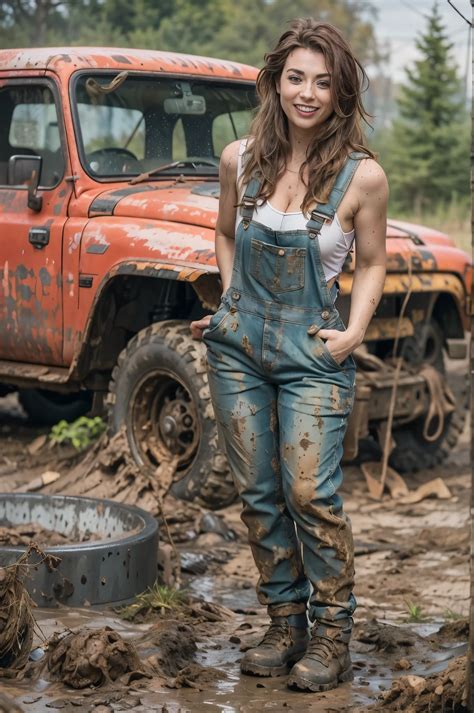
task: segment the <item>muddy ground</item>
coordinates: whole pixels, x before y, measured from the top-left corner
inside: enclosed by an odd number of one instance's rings
[[[25,711],[111,711],[120,710],[177,712],[182,711],[294,711],[443,710],[443,698],[462,678],[462,658],[467,648],[467,623],[463,619],[469,611],[469,497],[470,491],[469,428],[467,424],[458,446],[444,465],[430,471],[422,471],[406,480],[411,489],[440,476],[452,494],[448,499],[427,498],[415,504],[403,504],[386,497],[381,503],[370,500],[360,468],[352,466],[345,469],[344,497],[353,526],[356,552],[356,628],[351,646],[356,680],[324,695],[297,693],[286,689],[285,678],[265,679],[241,676],[237,665],[242,651],[258,639],[266,622],[265,613],[258,605],[254,589],[257,573],[250,556],[237,504],[219,512],[225,523],[220,532],[206,532],[208,522],[197,509],[182,507],[181,523],[172,523],[182,560],[184,585],[190,595],[222,605],[208,615],[194,618],[185,611],[155,613],[143,623],[125,621],[110,609],[77,609],[35,610],[38,626],[35,638],[36,646],[56,632],[86,627],[98,629],[108,625],[136,646],[141,660],[152,666],[152,677],[77,691],[42,674],[38,680],[0,681],[0,689]],[[49,469],[63,473],[77,464],[70,451],[50,449],[47,443],[38,447],[41,430],[28,425],[13,395],[0,400],[0,491],[12,491]],[[387,694],[396,678],[395,688]]]

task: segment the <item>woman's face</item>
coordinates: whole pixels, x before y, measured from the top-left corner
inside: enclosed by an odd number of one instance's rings
[[[331,78],[322,53],[303,48],[298,48],[289,54],[282,71],[277,87],[282,108],[287,117],[289,122],[300,129],[311,130],[325,122],[333,112],[333,106],[330,88]]]

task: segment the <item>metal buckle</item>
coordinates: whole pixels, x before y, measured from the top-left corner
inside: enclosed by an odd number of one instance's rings
[[[316,210],[313,210],[310,215],[310,216],[312,220],[314,215],[315,216],[320,219],[325,223],[330,221],[330,218],[326,215]]]

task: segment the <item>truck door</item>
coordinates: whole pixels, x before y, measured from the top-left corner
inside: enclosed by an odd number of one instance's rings
[[[70,173],[57,92],[53,82],[44,78],[13,79],[4,81],[0,79],[0,359],[50,365],[61,365],[63,340],[62,279],[62,237],[72,185],[64,179]],[[42,156],[42,164],[38,193],[43,198],[40,210],[27,208],[27,185],[15,185],[11,157],[17,155]]]

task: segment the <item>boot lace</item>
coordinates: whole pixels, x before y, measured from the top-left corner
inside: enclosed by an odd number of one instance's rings
[[[309,643],[306,651],[305,658],[309,658],[322,664],[326,667],[328,666],[330,661],[333,657],[338,658],[338,653],[335,641],[331,638],[320,635],[313,636]]]
[[[260,645],[269,646],[275,646],[279,644],[282,640],[288,638],[289,628],[288,623],[272,622],[269,627],[265,633]]]

